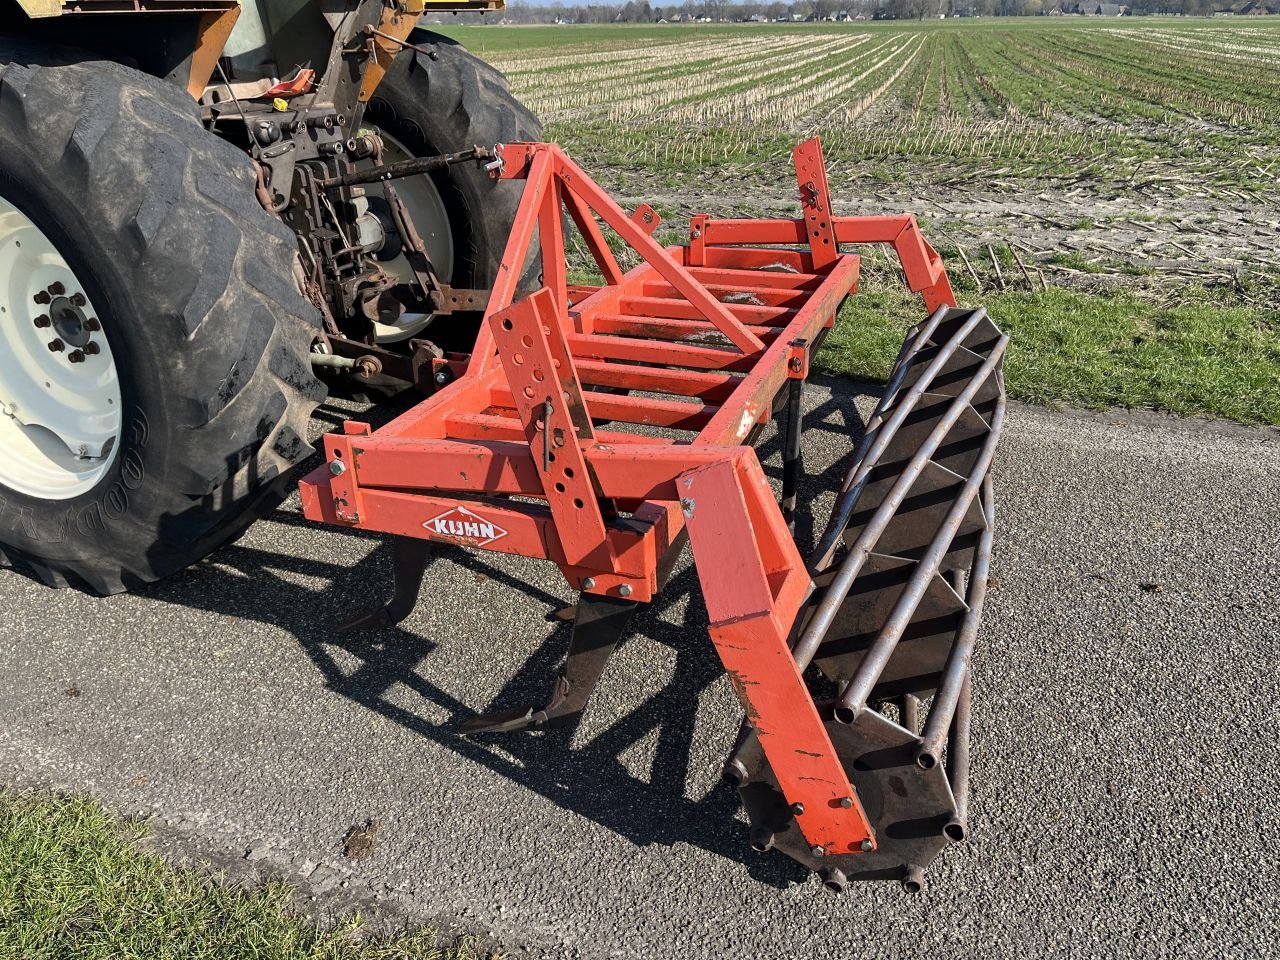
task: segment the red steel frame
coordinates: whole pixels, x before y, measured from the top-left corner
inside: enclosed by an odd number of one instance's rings
[[[524,192],[474,352],[458,379],[377,432],[356,421],[324,439],[328,463],[301,481],[304,511],[309,518],[350,527],[552,560],[577,590],[648,601],[660,587],[658,565],[683,529],[687,530],[710,618],[712,638],[779,781],[809,843],[832,855],[875,848],[875,837],[789,649],[790,629],[811,585],[808,573],[753,449],[743,442],[772,415],[774,400],[790,378],[808,377],[808,348],[829,328],[844,297],[858,287],[859,257],[838,251],[839,244],[888,243],[896,249],[911,289],[921,293],[929,310],[955,302],[944,268],[911,217],[832,217],[821,147],[815,138],[794,150],[804,216],[793,220],[721,220],[693,217],[689,243],[663,248],[651,238],[658,216],[645,205],[629,216],[554,144],[507,144],[498,177],[525,180]],[[564,211],[575,225],[605,280],[599,287],[570,285],[565,274]],[[516,288],[537,229],[544,288],[516,302]],[[601,222],[641,255],[640,265],[624,273],[609,248]]]

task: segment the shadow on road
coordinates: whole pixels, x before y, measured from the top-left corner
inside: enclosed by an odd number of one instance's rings
[[[140,591],[158,601],[253,619],[291,633],[333,691],[415,733],[504,776],[640,845],[686,842],[745,865],[757,881],[781,887],[808,874],[786,857],[758,855],[749,847],[745,825],[735,819],[739,804],[735,788],[721,782],[699,801],[684,797],[698,706],[703,691],[724,673],[712,645],[706,641],[706,616],[694,566],[686,564],[651,605],[640,607],[623,642],[638,636],[670,647],[675,656],[670,681],[608,728],[575,746],[572,726],[532,732],[462,736],[459,726],[479,712],[544,703],[567,650],[571,625],[553,622],[546,638],[490,704],[464,704],[417,672],[437,643],[399,627],[337,635],[332,626],[342,618],[381,601],[390,591],[391,550],[389,541],[349,566],[232,544],[216,553],[216,564],[204,564]],[[798,529],[802,546],[813,537],[812,506],[819,493],[833,489],[843,477],[862,424],[847,387],[808,412],[807,429],[844,435],[847,453],[819,475],[802,480]],[[488,564],[485,554],[444,546],[434,552],[433,564],[446,560],[522,595],[521,603],[543,604],[552,612],[563,600]],[[620,758],[651,735],[657,738],[655,760],[647,781],[636,776]],[[388,699],[400,685],[451,716],[443,725]],[[298,514],[282,510],[270,522],[317,529]],[[299,577],[316,578],[335,585],[322,596],[294,581]],[[777,457],[779,440],[776,435],[758,450],[762,461]],[[329,535],[380,541],[375,535],[329,527]],[[662,618],[683,602],[684,612],[677,625]],[[767,470],[776,479],[781,467]]]

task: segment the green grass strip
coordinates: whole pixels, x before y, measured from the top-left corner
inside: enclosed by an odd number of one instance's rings
[[[434,931],[424,930],[383,939],[366,936],[359,915],[322,930],[291,909],[289,887],[275,882],[245,890],[227,885],[219,875],[188,867],[176,867],[137,846],[146,825],[117,820],[88,798],[0,791],[0,960],[41,960],[64,957],[79,960],[177,960],[239,960],[471,960],[483,956],[464,945],[440,949]]]
[[[1217,305],[1204,293],[1204,301],[1169,308],[1133,297],[1089,295],[1051,287],[1050,291],[989,293],[961,298],[985,303],[992,318],[1011,338],[1005,363],[1006,386],[1011,397],[1031,403],[1100,409],[1111,407],[1159,410],[1181,415],[1207,415],[1252,424],[1280,425],[1280,311]],[[867,379],[885,379],[908,326],[921,320],[923,309],[917,297],[895,290],[873,290],[850,297],[815,364],[820,370]]]

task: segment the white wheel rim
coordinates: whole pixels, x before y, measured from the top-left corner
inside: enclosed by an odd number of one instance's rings
[[[423,174],[395,180],[395,188],[408,210],[415,228],[425,243],[432,266],[440,279],[447,283],[452,277],[454,254],[453,239],[447,209],[430,175]],[[405,314],[395,326],[374,322],[376,341],[391,342],[406,339],[420,331],[430,322],[431,316],[427,314]],[[369,124],[383,141],[383,164],[414,158],[414,154],[384,130]],[[415,275],[406,257],[402,254],[381,264],[382,270],[405,283],[416,283]],[[371,159],[356,164],[357,170],[373,166]]]
[[[108,342],[100,327],[97,307],[60,252],[36,224],[12,204],[0,196],[0,449],[0,484],[27,495],[46,500],[68,500],[93,488],[110,468],[118,454],[122,417],[118,371]]]

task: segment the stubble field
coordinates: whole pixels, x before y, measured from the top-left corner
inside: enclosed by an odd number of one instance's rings
[[[447,31],[505,72],[515,93],[545,120],[548,137],[562,143],[628,206],[645,199],[675,222],[694,212],[778,215],[795,207],[788,155],[796,140],[821,133],[839,213],[915,212],[945,257],[963,299],[986,301],[1016,333],[1010,376],[1013,393],[1034,401],[1146,407],[1280,424],[1280,317],[1275,308],[1280,278],[1280,26],[1265,19],[1221,20],[1037,18],[1019,21],[610,27],[464,27]],[[897,293],[892,265],[875,251],[866,251],[864,297],[848,311],[860,336],[833,339],[824,360],[834,369],[871,376],[883,371],[886,348],[915,317],[915,303]]]

